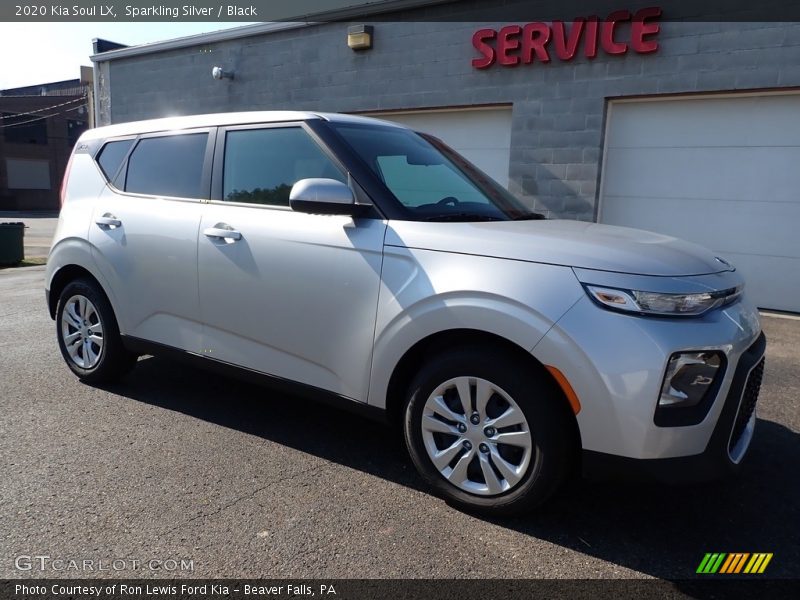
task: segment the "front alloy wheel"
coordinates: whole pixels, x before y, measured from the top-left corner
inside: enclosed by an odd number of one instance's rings
[[[521,481],[530,465],[533,447],[530,430],[524,413],[510,395],[494,383],[481,378],[461,376],[444,382],[431,393],[425,404],[421,425],[425,448],[431,461],[445,479],[460,489],[470,493],[489,496],[508,492]]]
[[[404,433],[410,456],[420,474],[437,493],[460,508],[492,515],[511,515],[526,512],[540,505],[551,496],[569,473],[577,446],[576,425],[568,404],[544,368],[519,353],[507,352],[503,349],[469,346],[428,356],[409,388],[404,418]]]

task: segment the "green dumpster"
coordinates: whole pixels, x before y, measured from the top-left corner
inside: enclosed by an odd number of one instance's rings
[[[15,265],[20,263],[24,258],[24,247],[23,242],[25,225],[21,222],[16,222],[12,223],[0,223],[0,265]]]

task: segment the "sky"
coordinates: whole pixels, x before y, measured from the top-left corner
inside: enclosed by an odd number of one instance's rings
[[[4,89],[78,78],[81,65],[91,66],[92,38],[101,38],[128,45],[134,45],[240,26],[250,24],[241,22],[167,23],[107,23],[103,22],[85,23],[5,23],[0,23],[0,55],[3,63],[0,69],[0,89]]]

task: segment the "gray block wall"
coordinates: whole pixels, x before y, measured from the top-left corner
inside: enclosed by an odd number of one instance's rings
[[[470,61],[476,54],[471,42],[472,32],[481,27],[498,28],[508,23],[376,22],[373,50],[354,52],[346,46],[347,23],[334,23],[132,57],[100,63],[98,89],[100,124],[165,116],[227,111],[285,109],[343,112],[496,104],[513,106],[509,188],[536,209],[550,216],[595,220],[607,100],[620,97],[759,89],[800,86],[800,24],[775,22],[767,23],[662,22],[657,54],[610,56],[601,53],[592,61],[580,55],[568,63],[555,58],[549,63],[475,70]],[[216,81],[209,75],[214,64],[236,73],[234,80]],[[618,37],[625,40],[627,33],[622,28]]]

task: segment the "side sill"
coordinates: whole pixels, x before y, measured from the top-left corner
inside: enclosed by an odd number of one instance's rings
[[[122,341],[126,349],[140,355],[146,354],[175,360],[201,369],[269,388],[278,392],[300,397],[348,411],[378,422],[388,423],[388,417],[385,410],[352,399],[348,397],[313,386],[257,371],[155,342],[131,336],[122,335]]]

